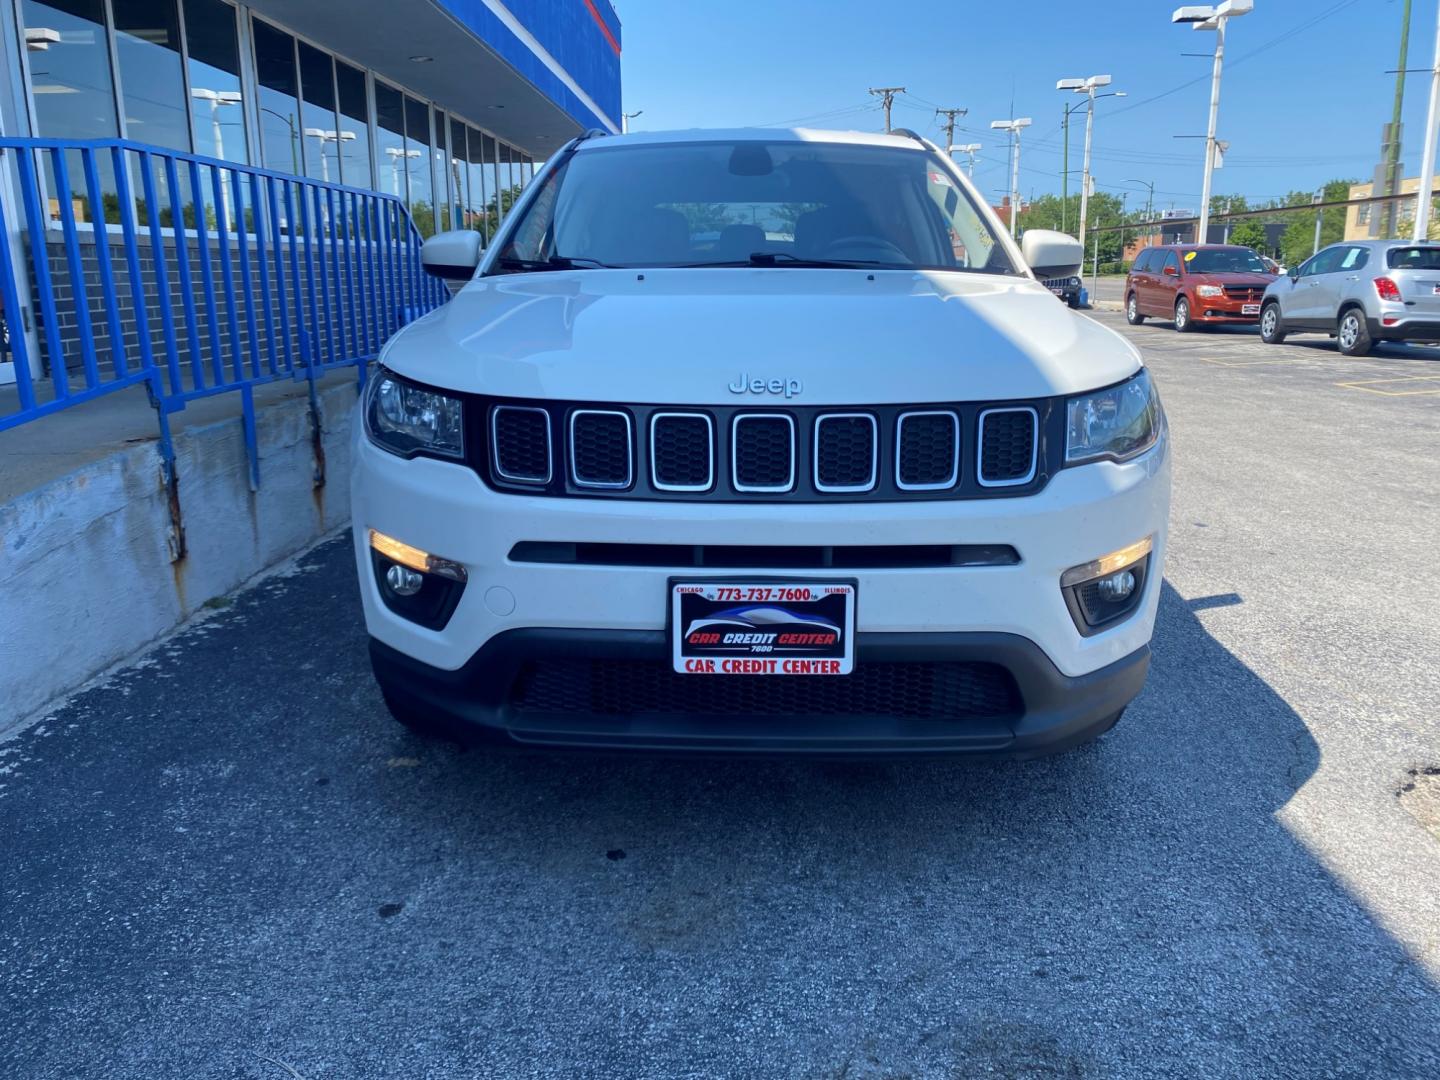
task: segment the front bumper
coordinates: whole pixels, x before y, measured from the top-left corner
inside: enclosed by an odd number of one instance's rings
[[[552,745],[611,745],[686,748],[698,737],[705,747],[850,752],[904,748],[917,752],[1024,754],[1062,748],[1101,732],[1141,686],[1161,586],[1170,490],[1168,439],[1135,460],[1063,469],[1038,493],[1016,498],[857,503],[680,503],[527,496],[495,492],[467,467],[429,459],[403,460],[376,448],[358,430],[353,445],[352,510],[361,595],[378,676],[395,697],[517,742]],[[1009,713],[937,728],[935,719],[898,720],[831,709],[822,730],[793,727],[803,716],[691,718],[688,725],[661,710],[653,715],[552,723],[528,714],[520,728],[508,698],[515,665],[561,650],[603,658],[642,661],[664,652],[671,578],[823,579],[827,572],[752,565],[744,569],[524,562],[510,557],[516,543],[563,544],[728,545],[766,551],[792,546],[1012,545],[1021,558],[1017,565],[873,568],[832,573],[856,584],[857,671],[888,660],[951,663],[987,658],[1012,676],[1022,705]],[[366,535],[371,528],[463,565],[469,579],[443,629],[429,629],[388,609],[380,595]],[[1135,613],[1089,636],[1079,633],[1058,581],[1065,571],[1147,537],[1154,537],[1150,566]]]
[[[1196,296],[1192,302],[1191,309],[1193,322],[1209,324],[1258,324],[1261,301],[1236,301],[1223,298],[1206,298]],[[1246,304],[1255,306],[1256,311],[1247,314],[1242,310]]]
[[[857,639],[857,670],[894,663],[993,666],[1008,671],[1019,697],[1009,713],[942,719],[898,715],[892,710],[835,714],[768,709],[763,695],[747,694],[754,710],[705,714],[675,707],[700,680],[723,677],[677,675],[668,671],[670,646],[663,631],[618,631],[519,629],[499,634],[458,671],[440,671],[372,639],[371,658],[376,677],[394,707],[414,711],[451,728],[458,735],[502,747],[676,754],[803,755],[862,757],[947,754],[1023,758],[1063,751],[1105,733],[1143,686],[1151,656],[1148,646],[1085,676],[1064,677],[1034,643],[1015,635],[986,633],[861,634]],[[619,678],[648,683],[640,710],[610,708],[594,677],[608,666],[619,669]],[[580,686],[530,703],[522,688],[537,668],[558,663],[579,675]]]

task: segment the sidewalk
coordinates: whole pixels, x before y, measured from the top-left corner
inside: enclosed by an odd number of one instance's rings
[[[260,484],[252,491],[238,392],[203,399],[171,416],[177,483],[173,493],[163,480],[155,415],[142,388],[137,386],[0,433],[0,658],[0,733],[152,642],[210,603],[349,520],[348,476],[351,417],[357,400],[354,369],[333,372],[317,384],[321,430],[317,441],[306,382],[284,381],[255,389]],[[0,389],[0,406],[15,406],[15,389]]]

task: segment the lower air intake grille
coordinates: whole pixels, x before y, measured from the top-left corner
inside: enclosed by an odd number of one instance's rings
[[[777,414],[741,415],[735,419],[733,432],[734,482],[737,489],[744,491],[786,491],[794,484],[794,424],[789,416]]]
[[[941,411],[903,413],[898,420],[898,437],[897,480],[900,487],[907,489],[933,489],[953,486],[959,478],[957,465],[959,424],[956,414]]]
[[[708,489],[713,481],[713,436],[709,417],[701,414],[662,414],[652,418],[651,454],[654,485],[662,490],[681,491],[700,491]]]
[[[577,410],[571,416],[571,458],[572,478],[578,487],[613,488],[628,487],[632,479],[632,445],[629,416],[621,411]]]
[[[1027,408],[990,409],[981,414],[980,483],[993,486],[1028,482],[1034,475],[1037,427],[1035,410]]]
[[[544,484],[549,482],[551,476],[549,415],[544,409],[516,406],[497,406],[492,415],[492,436],[493,464],[497,479],[510,482]]]
[[[1002,666],[979,662],[901,662],[859,663],[851,676],[799,678],[761,676],[749,678],[689,676],[675,673],[666,662],[599,660],[546,660],[526,663],[511,689],[512,705],[521,712],[623,716],[645,714],[884,716],[946,721],[1019,715],[1022,706],[1013,679]]]

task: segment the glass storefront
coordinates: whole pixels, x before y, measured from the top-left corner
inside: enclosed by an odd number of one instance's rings
[[[381,191],[403,200],[423,235],[448,227],[474,228],[488,234],[534,172],[531,159],[466,121],[224,0],[20,0],[23,34],[36,136],[85,139],[114,137],[241,163],[253,162],[284,173]],[[107,218],[114,219],[114,178],[101,176]],[[163,172],[157,172],[162,221],[171,224]],[[74,199],[76,220],[93,221],[87,199]],[[187,222],[194,219],[191,193],[180,192]],[[249,56],[243,50],[239,19],[248,19]]]

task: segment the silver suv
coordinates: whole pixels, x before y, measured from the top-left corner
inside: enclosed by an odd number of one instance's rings
[[[1270,344],[1281,344],[1289,333],[1324,332],[1337,339],[1339,350],[1347,356],[1365,356],[1377,341],[1440,341],[1440,243],[1381,240],[1336,243],[1323,249],[1287,275],[1271,283],[1263,296],[1260,323],[1261,339]]]

